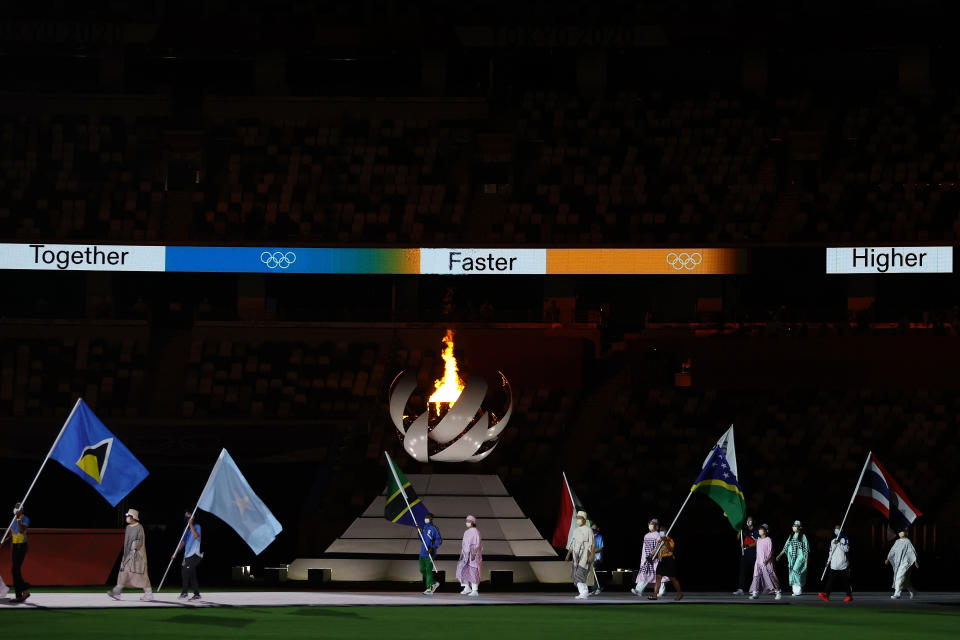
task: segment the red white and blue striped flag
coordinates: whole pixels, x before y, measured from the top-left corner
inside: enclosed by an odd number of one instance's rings
[[[872,454],[857,492],[855,501],[860,504],[875,508],[888,518],[890,530],[897,531],[902,530],[913,523],[916,518],[923,515],[910,501],[903,490],[882,465],[876,457]]]

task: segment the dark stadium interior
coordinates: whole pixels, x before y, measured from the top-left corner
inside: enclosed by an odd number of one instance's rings
[[[672,519],[717,436],[734,424],[747,509],[781,541],[796,517],[805,522],[818,569],[868,450],[877,455],[925,514],[910,534],[924,560],[921,589],[944,589],[960,565],[960,489],[954,475],[960,450],[960,275],[826,275],[823,256],[827,246],[954,246],[960,239],[960,48],[941,0],[832,3],[803,1],[803,17],[746,2],[589,2],[213,0],[39,0],[4,8],[0,26],[0,243],[198,246],[606,248],[718,247],[742,250],[749,264],[737,275],[293,275],[0,269],[0,503],[9,508],[21,497],[71,407],[80,396],[152,472],[115,510],[56,464],[46,467],[29,499],[33,527],[119,528],[126,508],[139,508],[149,535],[152,567],[163,566],[218,451],[226,446],[285,530],[259,558],[228,527],[209,515],[204,580],[227,584],[234,565],[270,566],[321,554],[384,489],[386,449],[407,473],[496,473],[548,541],[557,519],[562,470],[606,534],[609,567],[637,568],[647,518]],[[442,374],[441,337],[453,328],[463,374],[505,372],[514,386],[515,413],[494,454],[476,465],[417,462],[406,456],[387,412],[387,387],[399,371],[415,371],[422,391]],[[674,533],[688,589],[733,589],[739,557],[736,535],[710,500],[692,500]],[[878,513],[855,507],[847,529],[856,541],[857,583],[887,588],[885,523]]]

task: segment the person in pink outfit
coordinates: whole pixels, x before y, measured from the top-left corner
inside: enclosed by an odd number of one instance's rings
[[[478,590],[482,560],[482,543],[480,533],[476,526],[476,518],[472,515],[467,515],[465,522],[466,529],[462,540],[461,553],[456,572],[456,576],[463,588],[460,594],[476,597],[478,596]]]
[[[762,591],[775,593],[775,599],[779,600],[781,596],[780,586],[775,571],[772,539],[768,537],[769,526],[765,524],[758,528],[759,538],[756,545],[756,550],[757,557],[755,562],[753,579],[750,589],[750,599],[757,599]]]

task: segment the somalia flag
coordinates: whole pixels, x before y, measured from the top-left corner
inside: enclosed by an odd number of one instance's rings
[[[731,525],[735,530],[740,531],[745,519],[745,499],[735,473],[731,468],[720,446],[715,446],[713,452],[707,460],[690,492],[705,494],[717,503],[723,510]]]
[[[398,469],[388,454],[385,451],[388,467],[388,472],[384,518],[392,522],[409,526],[420,526],[428,510],[419,497],[409,481],[402,471]]]

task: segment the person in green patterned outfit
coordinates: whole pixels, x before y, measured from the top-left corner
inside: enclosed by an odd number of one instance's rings
[[[789,582],[793,591],[792,596],[801,596],[803,587],[805,586],[809,553],[809,545],[799,520],[795,520],[792,527],[793,533],[787,538],[783,550],[778,554],[777,560],[786,553],[789,573]]]

